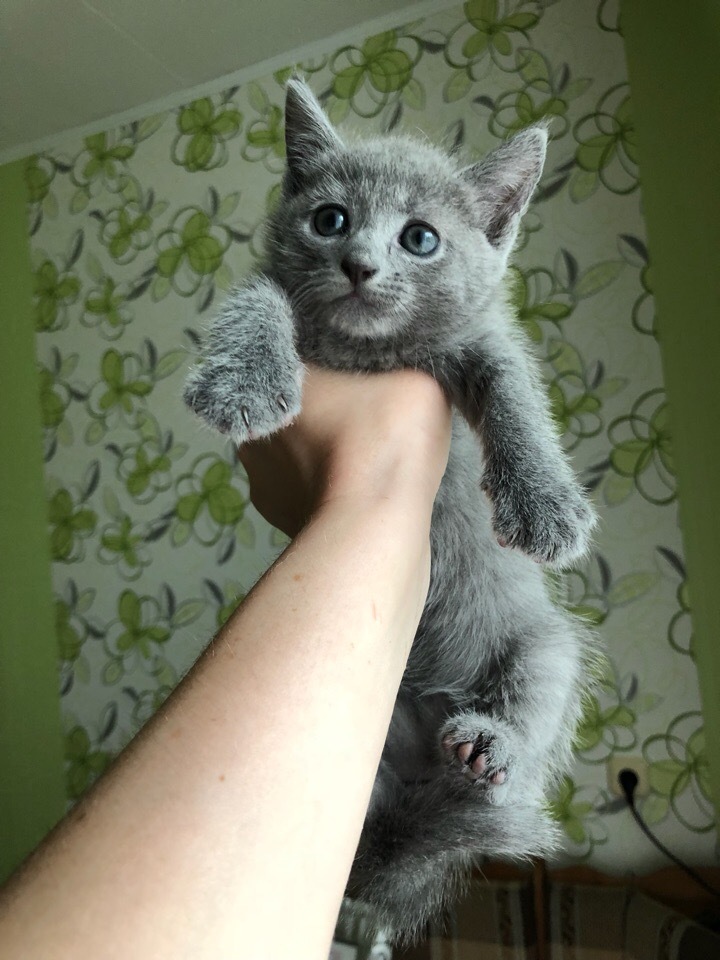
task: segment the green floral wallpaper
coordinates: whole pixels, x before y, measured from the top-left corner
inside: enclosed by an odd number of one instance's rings
[[[202,331],[230,286],[249,271],[262,246],[260,224],[276,197],[283,160],[283,84],[289,69],[191,102],[182,107],[79,140],[68,134],[27,164],[48,502],[69,801],[77,798],[159,705],[211,635],[285,542],[254,513],[231,449],[199,426],[180,404],[181,385]],[[644,236],[631,97],[626,76],[617,0],[470,0],[460,6],[355,42],[299,65],[336,123],[346,130],[418,130],[478,156],[510,133],[541,118],[553,117],[548,165],[521,239],[510,288],[524,327],[544,358],[550,398],[577,466],[596,497],[604,520],[593,559],[557,582],[558,593],[600,629],[610,655],[601,687],[590,702],[577,737],[577,764],[553,802],[567,837],[565,857],[620,871],[662,863],[607,789],[606,763],[620,754],[644,758],[651,788],[640,808],[667,844],[691,860],[712,857],[713,828],[671,442],[654,320],[651,271]]]

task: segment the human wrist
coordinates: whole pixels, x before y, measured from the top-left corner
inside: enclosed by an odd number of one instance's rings
[[[366,435],[359,443],[356,434],[350,433],[338,439],[316,475],[318,504],[340,498],[358,498],[366,501],[391,500],[429,516],[446,466],[449,447],[449,432],[446,421],[449,417],[445,408],[434,421],[430,418],[415,430],[408,431],[406,422],[393,416],[376,424],[372,435]]]
[[[330,500],[361,501],[394,500],[428,519],[447,460],[450,432],[450,410],[439,385],[427,375],[408,370],[364,377],[312,368],[306,378],[302,413],[291,425],[268,440],[246,445],[238,452],[249,478],[251,499],[262,516],[293,538]]]

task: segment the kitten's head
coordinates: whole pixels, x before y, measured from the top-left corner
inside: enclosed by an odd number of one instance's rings
[[[308,86],[294,79],[287,86],[286,115],[287,166],[280,203],[268,226],[272,263],[305,323],[329,325],[351,336],[384,338],[413,332],[431,340],[441,328],[444,336],[466,323],[469,308],[477,315],[497,291],[523,215],[543,168],[547,138],[544,127],[528,128],[500,146],[479,163],[464,168],[451,155],[423,141],[394,135],[345,144],[333,129]]]

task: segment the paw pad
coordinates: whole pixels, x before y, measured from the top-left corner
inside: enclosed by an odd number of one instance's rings
[[[462,741],[458,743],[452,736],[445,737],[442,744],[445,752],[456,758],[462,766],[464,775],[475,781],[483,781],[496,786],[502,785],[507,780],[507,769],[495,764],[493,756],[493,738],[480,735],[472,741]]]

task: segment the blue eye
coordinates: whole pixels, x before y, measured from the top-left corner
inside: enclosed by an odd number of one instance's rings
[[[426,256],[432,253],[438,248],[440,241],[439,236],[435,230],[426,224],[420,223],[412,223],[406,227],[400,237],[400,243],[407,251],[416,256]]]
[[[314,227],[318,234],[328,237],[344,233],[347,231],[349,224],[349,217],[347,211],[341,207],[332,205],[328,205],[322,207],[316,211],[313,220]]]

